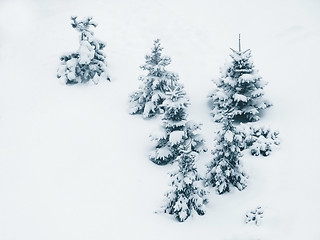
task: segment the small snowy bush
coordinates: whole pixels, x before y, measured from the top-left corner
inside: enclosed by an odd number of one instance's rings
[[[186,109],[189,104],[189,101],[186,97],[186,93],[182,87],[177,86],[175,87],[170,87],[166,93],[166,98],[161,106],[164,108],[165,112],[164,117],[162,122],[163,128],[162,134],[155,136],[151,136],[152,140],[155,144],[155,150],[150,156],[151,161],[159,165],[164,165],[177,159],[180,153],[181,146],[188,144],[190,144],[191,150],[196,153],[199,153],[206,150],[204,144],[204,140],[198,132],[201,126],[193,121],[188,121],[187,118]]]
[[[177,74],[168,71],[164,68],[171,63],[171,59],[168,57],[162,56],[162,49],[159,38],[154,43],[151,54],[146,55],[145,60],[147,61],[140,68],[148,72],[148,74],[139,78],[142,84],[139,88],[139,90],[130,95],[129,99],[130,105],[129,114],[142,114],[144,118],[149,118],[164,112],[162,104],[165,99],[165,91],[167,91],[169,86],[176,86],[179,78]]]
[[[239,191],[243,190],[247,186],[246,184],[247,176],[243,171],[240,164],[240,159],[242,156],[240,148],[243,142],[243,139],[240,133],[236,131],[236,129],[233,125],[231,119],[226,118],[221,121],[223,125],[221,130],[217,132],[216,145],[216,149],[212,151],[213,159],[208,168],[206,180],[206,185],[209,186],[215,187],[218,194],[222,194],[230,191],[230,186],[235,186]]]
[[[251,57],[251,50],[241,51],[242,50],[236,51],[232,49],[231,55],[232,61],[225,64],[225,65],[221,70],[221,76],[215,84],[215,89],[209,96],[212,107],[211,113],[216,123],[221,121],[226,110],[228,110],[228,114],[233,118],[239,115],[249,121],[255,121],[259,120],[259,111],[272,105],[270,102],[263,98],[264,92],[263,88],[266,86],[267,82],[263,81],[257,70],[254,67]]]
[[[193,150],[192,152],[190,145],[189,146],[185,146],[177,160],[178,162],[179,170],[175,172],[170,175],[171,179],[171,190],[165,195],[167,198],[167,203],[163,206],[164,212],[173,215],[178,221],[183,222],[191,215],[194,210],[198,215],[204,215],[205,213],[204,205],[207,203],[207,197],[206,199],[207,192],[204,188],[201,179],[195,166],[195,159],[197,155]]]
[[[244,139],[242,149],[250,149],[251,154],[255,156],[259,156],[260,154],[264,156],[268,156],[271,152],[274,147],[280,144],[280,142],[278,138],[279,132],[280,131],[274,131],[267,127],[263,126],[247,125],[241,124],[238,129],[241,132]]]
[[[261,207],[257,207],[256,209],[249,211],[246,213],[245,220],[246,224],[254,224],[258,226],[261,225],[262,220],[263,216],[263,209]]]
[[[107,67],[105,61],[105,56],[102,51],[105,46],[105,44],[98,40],[94,38],[94,33],[90,29],[90,27],[95,27],[98,25],[92,21],[92,17],[88,17],[80,21],[77,21],[77,17],[71,17],[72,22],[71,24],[73,28],[80,32],[80,46],[77,52],[64,55],[60,58],[61,64],[58,70],[57,78],[63,78],[66,84],[86,83],[92,80],[96,85],[100,79],[110,80],[107,74]]]

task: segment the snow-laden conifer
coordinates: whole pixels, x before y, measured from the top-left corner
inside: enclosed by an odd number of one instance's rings
[[[202,180],[199,174],[195,165],[195,160],[197,155],[191,148],[191,140],[188,145],[181,146],[180,154],[177,159],[179,169],[171,174],[170,173],[171,181],[171,190],[166,193],[167,201],[163,208],[164,208],[164,212],[173,215],[178,221],[182,222],[186,220],[194,211],[199,215],[204,215],[205,213],[204,205],[208,202],[206,197],[207,193],[203,186]]]
[[[204,140],[198,130],[200,130],[200,124],[198,124],[193,121],[188,121],[187,118],[186,108],[190,103],[182,86],[170,86],[167,91],[165,99],[161,106],[166,110],[162,120],[163,130],[162,134],[156,136],[152,136],[152,139],[155,143],[155,150],[150,156],[150,160],[159,165],[164,165],[177,159],[180,153],[181,146],[183,146],[190,142],[191,146],[190,147],[192,152],[198,153],[205,151]]]
[[[80,45],[78,51],[76,52],[64,55],[60,58],[61,64],[58,70],[57,78],[63,78],[66,84],[88,83],[91,79],[96,85],[100,79],[105,79],[110,81],[107,72],[107,68],[105,60],[105,56],[102,50],[104,49],[105,45],[104,43],[96,39],[93,32],[90,28],[98,25],[92,21],[92,17],[87,17],[80,21],[77,20],[77,17],[71,17],[72,23],[71,22],[72,27],[76,29],[80,34]]]
[[[242,156],[240,148],[243,144],[243,139],[241,133],[237,132],[235,127],[233,125],[231,119],[227,118],[223,118],[222,123],[222,129],[217,132],[216,144],[216,148],[212,151],[213,159],[208,168],[206,180],[206,185],[209,186],[215,187],[218,194],[221,194],[230,191],[230,187],[233,186],[239,190],[243,190],[246,186],[246,175],[243,171],[240,164],[240,159]]]
[[[271,106],[271,103],[264,98],[264,91],[263,89],[267,84],[258,73],[253,64],[251,57],[251,50],[241,51],[240,42],[240,36],[239,39],[239,51],[233,50],[230,56],[233,60],[231,62],[227,62],[223,68],[221,68],[221,76],[215,83],[215,89],[209,96],[212,106],[211,114],[216,122],[220,122],[223,117],[223,113],[227,110],[232,118],[239,116],[243,117],[249,121],[256,121],[260,119],[259,114],[261,110]]]
[[[165,91],[167,91],[169,85],[177,85],[178,75],[172,72],[166,70],[165,67],[169,65],[171,61],[170,57],[162,56],[162,49],[159,38],[154,43],[151,54],[146,55],[145,58],[146,61],[144,65],[140,66],[140,68],[148,72],[147,75],[142,75],[139,79],[142,83],[137,91],[135,92],[129,97],[130,105],[129,114],[142,114],[144,118],[149,118],[155,116],[156,114],[163,113],[163,108],[162,104],[165,99]]]

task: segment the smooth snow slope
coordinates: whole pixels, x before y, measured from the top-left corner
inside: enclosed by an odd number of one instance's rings
[[[320,239],[319,218],[320,184],[318,155],[320,126],[318,59],[320,52],[320,5],[317,0],[295,1],[229,1],[108,0],[74,1],[50,0],[1,0],[0,5],[0,228],[0,240],[44,240],[157,239],[261,239],[265,240],[290,239]],[[251,48],[255,65],[268,84],[265,95],[275,104],[264,113],[261,123],[280,130],[281,144],[269,157],[253,157],[246,153],[242,162],[250,178],[247,189],[241,192],[235,190],[219,197],[212,188],[206,216],[195,216],[180,224],[167,215],[154,213],[161,206],[169,179],[167,173],[176,166],[158,167],[148,160],[151,144],[148,136],[159,128],[160,119],[144,120],[139,116],[130,116],[127,112],[128,94],[139,86],[138,76],[144,73],[138,68],[144,61],[144,55],[150,51],[153,39],[160,38],[166,54],[172,57],[172,63],[168,69],[178,73],[190,98],[189,118],[203,123],[203,132],[210,150],[214,147],[213,140],[217,125],[211,121],[206,98],[213,86],[211,80],[219,75],[219,70],[230,53],[229,47],[237,48],[237,34],[242,33],[242,48]],[[101,82],[97,85],[64,86],[55,76],[61,53],[77,50],[78,34],[70,25],[70,15],[93,16],[98,25],[94,35],[107,43],[106,51],[112,82]],[[261,227],[251,226],[244,223],[245,212],[259,205],[263,206],[265,213]],[[200,156],[198,164],[202,174],[211,158],[210,152]]]

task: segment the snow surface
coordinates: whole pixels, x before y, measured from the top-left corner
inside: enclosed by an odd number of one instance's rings
[[[233,141],[233,137],[234,137],[232,132],[230,130],[226,131],[226,132],[224,136],[224,139],[229,142],[232,142]]]
[[[171,131],[169,138],[169,142],[173,144],[176,144],[182,141],[185,133],[184,131],[173,131],[172,133]]]
[[[1,72],[0,103],[0,240],[29,240],[148,239],[224,239],[228,240],[245,239],[281,240],[286,239],[319,239],[320,193],[319,159],[318,155],[320,127],[319,123],[320,109],[319,81],[317,74],[320,51],[320,4],[318,0],[249,1],[169,0],[93,0],[89,1],[35,0],[1,0],[0,5],[0,68]],[[230,47],[237,49],[238,32],[242,37],[242,49],[251,48],[254,64],[265,81],[269,82],[265,89],[265,96],[275,105],[265,110],[260,122],[280,130],[281,145],[269,157],[254,157],[245,152],[242,162],[249,176],[248,187],[241,192],[236,190],[220,196],[211,191],[205,216],[193,216],[182,225],[166,214],[155,214],[162,204],[169,180],[167,173],[175,169],[175,165],[158,167],[147,159],[152,145],[148,136],[159,128],[160,118],[149,120],[128,114],[128,95],[139,87],[138,76],[143,74],[139,66],[144,63],[144,55],[149,53],[154,39],[161,38],[165,54],[173,58],[167,69],[177,72],[190,98],[189,119],[203,123],[202,130],[209,149],[213,149],[214,132],[218,130],[218,125],[213,123],[207,103],[207,96],[213,87],[212,79],[220,76],[219,71],[230,53]],[[70,15],[91,16],[98,25],[94,35],[108,44],[105,51],[112,82],[101,81],[96,85],[65,86],[55,77],[61,54],[78,50],[78,33],[70,26]],[[245,225],[245,213],[257,206],[263,206],[264,216],[261,226]],[[197,164],[200,173],[205,174],[205,166],[212,158],[210,151],[201,155]]]
[[[233,96],[234,100],[238,102],[241,102],[239,101],[243,102],[247,102],[248,101],[246,96],[245,96],[241,94],[235,93]]]

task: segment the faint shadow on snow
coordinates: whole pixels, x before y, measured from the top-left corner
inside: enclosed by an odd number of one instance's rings
[[[317,33],[315,32],[320,30],[319,29],[317,30],[313,29],[311,30],[306,28],[306,27],[298,25],[292,25],[292,26],[285,28],[275,33],[274,36],[281,39],[287,43],[294,43],[313,36]]]

